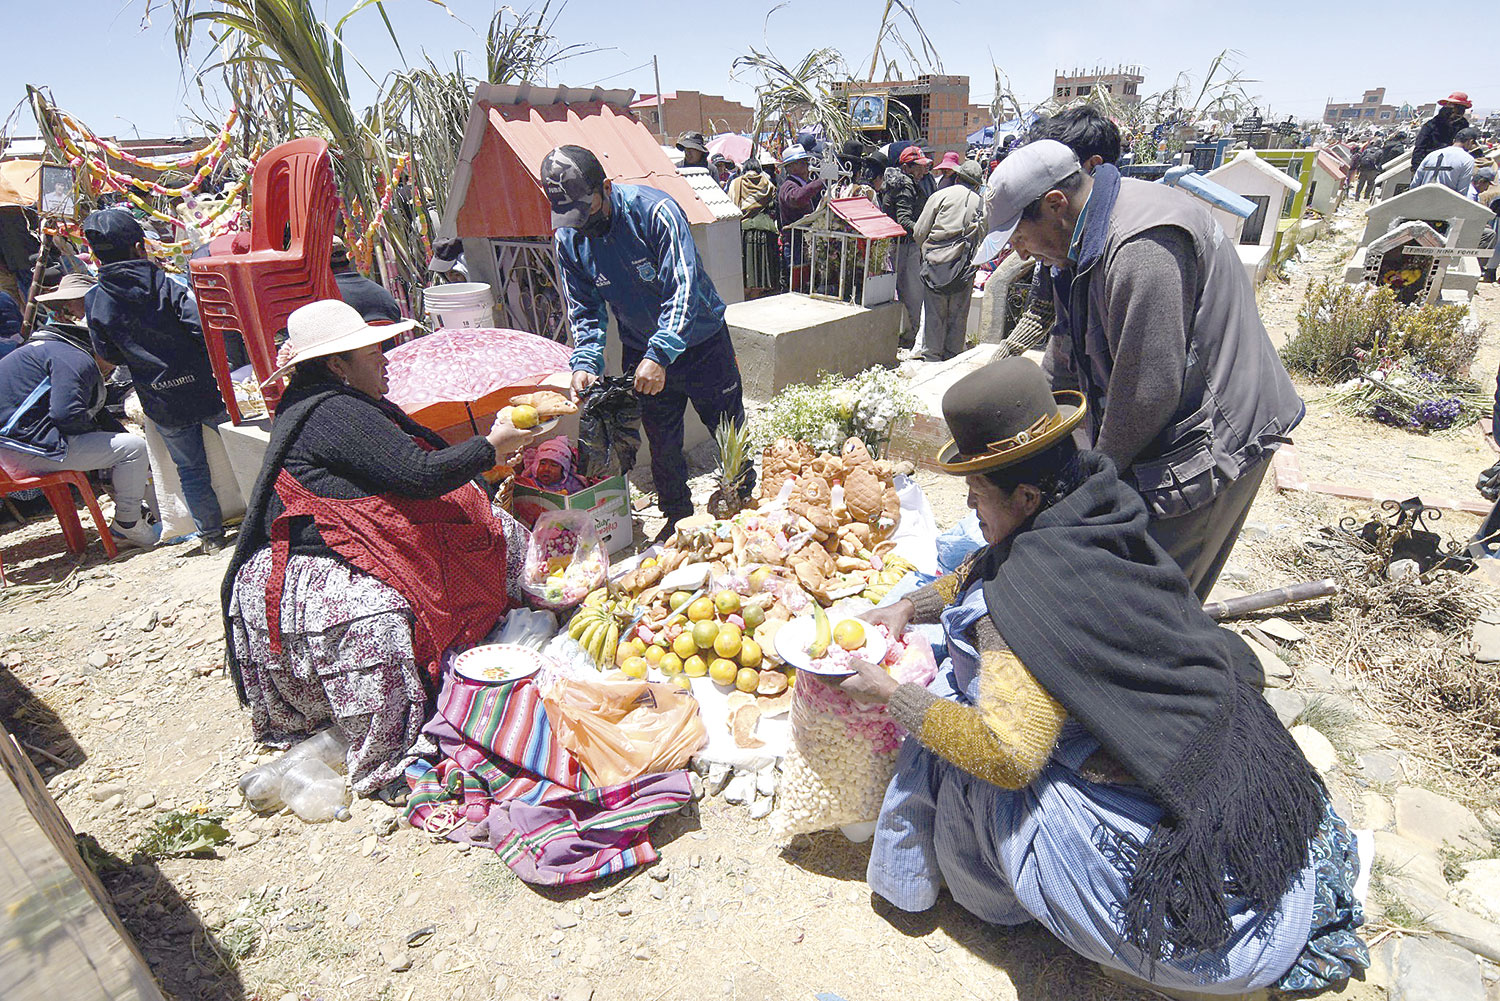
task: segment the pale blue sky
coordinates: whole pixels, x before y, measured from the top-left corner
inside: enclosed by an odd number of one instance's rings
[[[1226,47],[1242,51],[1240,65],[1274,115],[1320,116],[1325,99],[1356,101],[1364,88],[1384,85],[1388,101],[1422,103],[1464,88],[1481,109],[1500,106],[1500,61],[1483,17],[1438,19],[1411,2],[1313,3],[1278,0],[1137,0],[1131,3],[1003,3],[974,0],[913,0],[949,73],[969,75],[973,100],[987,102],[993,89],[992,61],[1004,69],[1023,104],[1046,98],[1056,66],[1134,63],[1144,67],[1146,93],[1165,88],[1180,69],[1200,79],[1213,56]],[[867,68],[882,0],[790,0],[767,20],[772,4],[702,0],[570,0],[556,25],[562,40],[595,42],[610,49],[566,63],[553,82],[654,90],[649,60],[659,56],[664,90],[696,89],[751,102],[751,82],[730,79],[730,63],[751,46],[770,47],[784,62],[799,58],[816,45],[838,46],[852,64]],[[24,83],[48,84],[59,103],[104,134],[172,135],[186,130],[178,120],[184,106],[201,106],[196,83],[180,71],[172,43],[169,0],[156,0],[150,27],[140,26],[147,0],[5,0],[9,47],[0,69],[0,115],[24,97]],[[458,48],[482,54],[481,33],[495,5],[491,0],[449,0],[450,14],[428,0],[386,0],[408,59],[424,49],[442,60]],[[375,9],[356,15],[347,32],[350,48],[377,78],[400,63]],[[331,0],[323,5],[334,22],[348,10],[352,0]],[[362,78],[352,84],[360,101],[373,97],[374,87]],[[33,133],[35,125],[24,111],[14,133]]]

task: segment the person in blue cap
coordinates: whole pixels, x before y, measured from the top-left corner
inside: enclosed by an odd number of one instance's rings
[[[660,538],[670,536],[676,521],[693,514],[683,443],[684,417],[689,402],[710,431],[727,422],[739,426],[745,419],[741,379],[725,318],[725,306],[699,258],[686,216],[671,195],[649,187],[611,183],[594,153],[582,147],[566,144],[548,152],[541,165],[541,181],[551,206],[556,248],[574,339],[571,363],[574,391],[582,394],[604,374],[606,333],[612,309],[621,340],[623,368],[632,375],[650,448],[653,479],[666,524]],[[753,485],[753,469],[749,469],[740,491],[746,495]]]
[[[83,234],[100,265],[97,285],[85,298],[89,329],[95,353],[112,364],[127,366],[145,414],[156,424],[177,469],[184,498],[195,523],[200,550],[209,554],[223,547],[223,517],[212,482],[204,437],[205,427],[212,428],[229,419],[212,370],[195,300],[186,287],[171,280],[162,268],[147,257],[144,231],[127,210],[112,208],[92,212],[82,223]]]

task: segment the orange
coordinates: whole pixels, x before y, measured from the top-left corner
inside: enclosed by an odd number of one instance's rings
[[[659,664],[667,653],[666,647],[659,645],[653,645],[646,648],[643,655],[649,664],[654,667],[659,665]]]
[[[721,615],[728,615],[737,612],[741,606],[740,596],[736,592],[729,590],[723,590],[714,595],[714,606]]]
[[[633,678],[642,679],[646,677],[649,665],[643,656],[632,656],[621,665],[621,670],[628,676]]]
[[[743,644],[742,636],[738,628],[731,625],[727,625],[721,628],[713,644],[714,651],[722,658],[733,659],[740,654]]]
[[[682,673],[684,665],[683,660],[674,653],[665,653],[656,665],[663,675],[670,677]]]
[[[739,661],[744,668],[751,669],[759,669],[763,660],[763,653],[759,644],[751,639],[747,639],[742,642],[740,652]]]
[[[734,662],[719,657],[713,661],[708,670],[711,678],[714,682],[724,685],[735,684],[739,668]]]
[[[735,685],[738,690],[749,693],[755,693],[759,683],[759,671],[748,667],[738,669],[735,679]]]
[[[683,674],[691,678],[705,676],[708,672],[708,665],[702,656],[694,654],[683,660]]]
[[[860,621],[853,619],[845,619],[833,630],[833,639],[842,648],[849,651],[857,650],[865,645],[866,639],[864,626]]]
[[[719,625],[711,619],[696,622],[691,631],[691,637],[700,649],[707,650],[713,648],[720,631]]]
[[[715,613],[715,608],[713,600],[705,596],[693,601],[688,607],[687,616],[690,621],[697,622],[712,619]]]
[[[698,647],[691,633],[683,632],[673,642],[671,651],[684,661],[696,654]]]

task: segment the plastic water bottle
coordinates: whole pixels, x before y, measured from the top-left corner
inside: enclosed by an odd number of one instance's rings
[[[304,759],[297,762],[283,775],[281,783],[281,797],[299,818],[308,823],[322,823],[332,820],[349,805],[349,793],[344,779],[323,762],[315,759]]]
[[[258,766],[242,777],[238,785],[247,805],[256,812],[269,812],[279,809],[286,801],[281,785],[285,774],[295,765],[302,761],[319,761],[339,775],[343,775],[347,769],[347,752],[349,743],[341,728],[332,726],[293,746],[279,758]]]

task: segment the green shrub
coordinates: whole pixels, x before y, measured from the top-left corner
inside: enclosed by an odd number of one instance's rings
[[[1389,288],[1324,279],[1311,281],[1298,316],[1298,334],[1280,351],[1287,368],[1323,382],[1338,382],[1383,363],[1406,362],[1447,379],[1465,378],[1476,353],[1484,326],[1470,319],[1466,305],[1403,306]]]

